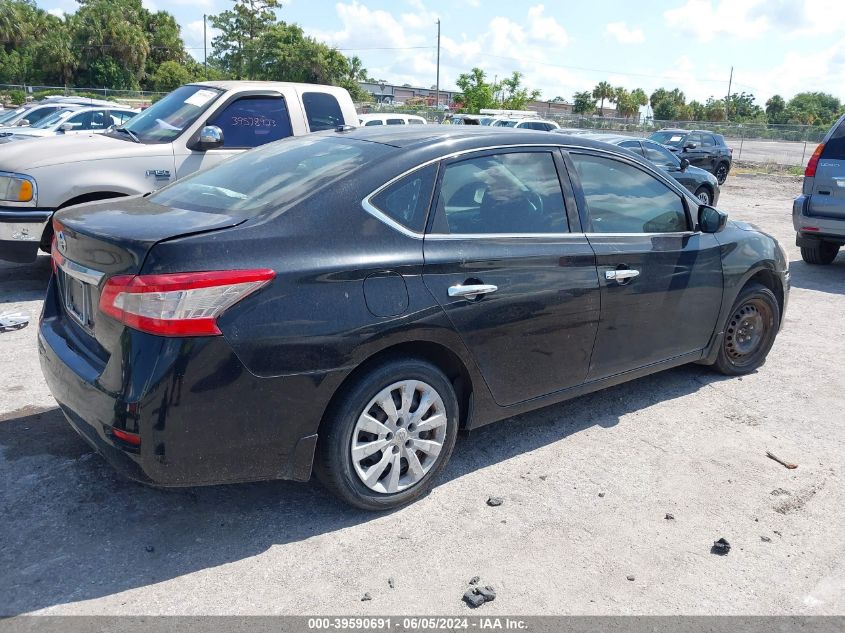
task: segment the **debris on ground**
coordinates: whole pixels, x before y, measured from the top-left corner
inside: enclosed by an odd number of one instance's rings
[[[471,578],[469,582],[470,585],[477,585],[480,581],[480,576],[475,576]]]
[[[633,575],[627,575],[626,578],[629,581],[635,581],[635,576]]]
[[[391,589],[394,589],[395,587],[395,581],[393,577],[389,577],[388,580],[388,584]]]
[[[728,554],[731,548],[729,542],[723,538],[718,539],[720,540],[715,541],[711,549],[711,553],[724,556]]]
[[[665,516],[665,520],[675,520],[675,519],[674,515],[670,513],[666,513]]]
[[[598,497],[602,498],[604,497],[606,493],[604,492],[599,492],[598,495]]]
[[[501,506],[503,503],[503,499],[500,497],[489,497],[487,501],[487,505],[493,507]]]
[[[367,592],[362,596],[361,601],[371,601],[372,599],[371,593]]]
[[[777,488],[773,490],[772,490],[770,494],[774,496],[787,496],[791,494],[790,492],[782,488]]]
[[[766,542],[772,542],[772,541],[771,537],[765,536],[761,536],[761,541]]]
[[[788,469],[797,469],[799,465],[788,462],[778,457],[768,450],[766,453],[766,456],[782,465]]]
[[[484,603],[493,601],[496,597],[496,593],[493,587],[488,585],[482,587],[474,585],[467,589],[463,596],[463,600],[472,608],[476,608],[480,606]],[[480,583],[480,579],[476,580],[477,576],[472,579]]]
[[[482,605],[485,601],[484,597],[477,593],[476,592],[478,588],[474,587],[467,590],[463,595],[463,599],[466,604],[472,608],[476,608]]]
[[[145,546],[145,551],[148,553],[153,553],[155,550],[154,546],[150,545],[146,545],[148,546]]]

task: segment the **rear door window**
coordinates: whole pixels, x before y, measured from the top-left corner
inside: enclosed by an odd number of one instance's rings
[[[385,121],[387,125],[402,125],[406,124],[406,121],[400,118],[389,118]]]
[[[92,111],[85,112],[75,115],[67,119],[66,123],[72,126],[73,131],[90,130],[93,124],[92,119]]]
[[[56,112],[59,108],[57,107],[46,107],[34,109],[26,114],[24,118],[29,121],[30,126],[31,125]]]
[[[714,137],[709,134],[701,134],[702,142],[702,147],[709,148],[715,147],[716,143]]]
[[[532,152],[511,152],[484,155],[447,164],[443,175],[432,232],[454,234],[504,234],[561,233],[569,231],[564,200],[553,155],[548,151]]]
[[[845,160],[845,117],[839,123],[831,136],[826,143],[822,154],[822,158],[841,160]]]
[[[363,126],[378,126],[383,125],[382,121],[378,119],[374,119],[372,120],[366,121]]]
[[[333,129],[345,123],[338,101],[334,96],[326,93],[316,92],[307,92],[302,95],[303,103],[310,130],[315,131]]]
[[[679,161],[677,157],[668,150],[657,144],[649,142],[643,142],[642,144],[645,156],[649,161],[659,166],[670,168],[679,166]]]
[[[223,132],[223,148],[250,148],[291,136],[292,130],[288,109],[284,97],[246,97],[235,100],[210,119],[207,124],[220,127]]]

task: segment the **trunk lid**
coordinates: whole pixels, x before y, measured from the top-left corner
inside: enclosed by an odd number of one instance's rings
[[[106,200],[64,209],[55,215],[54,225],[57,229],[54,248],[57,263],[56,280],[57,299],[63,316],[69,319],[81,341],[88,340],[86,346],[99,349],[97,355],[102,356],[112,350],[123,326],[99,312],[98,306],[104,282],[111,276],[138,274],[150,249],[156,244],[164,240],[234,227],[243,222],[244,218],[229,214],[175,209],[155,204],[141,197]]]

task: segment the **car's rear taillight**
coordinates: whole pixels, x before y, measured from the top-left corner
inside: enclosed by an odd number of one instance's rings
[[[212,336],[221,334],[215,321],[225,310],[271,281],[275,276],[274,270],[260,269],[131,276],[127,275],[110,277],[107,281],[100,296],[99,308],[102,312],[137,330],[163,336]]]
[[[825,146],[823,143],[818,145],[818,146],[810,158],[805,171],[805,177],[814,177],[816,173],[817,168],[820,158]]]

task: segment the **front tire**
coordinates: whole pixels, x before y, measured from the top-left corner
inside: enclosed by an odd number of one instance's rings
[[[721,185],[726,181],[729,171],[729,165],[725,162],[720,162],[717,166],[714,174],[716,177],[718,184]]]
[[[773,344],[780,325],[780,309],[776,297],[770,289],[753,282],[742,289],[733,306],[724,328],[724,335],[714,367],[723,374],[733,376],[748,374],[763,365]]]
[[[379,511],[392,509],[415,501],[429,492],[451,456],[457,436],[459,409],[454,390],[447,377],[436,367],[422,360],[392,360],[366,373],[349,386],[323,422],[318,441],[315,469],[318,478],[327,489],[344,501],[361,509]]]
[[[702,186],[696,190],[695,195],[703,205],[712,205],[712,195],[708,187]]]
[[[812,246],[803,246],[800,248],[802,259],[807,263],[813,265],[828,265],[832,263],[837,256],[840,246],[829,242],[818,241]]]

